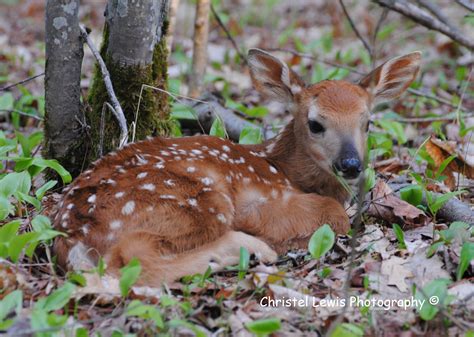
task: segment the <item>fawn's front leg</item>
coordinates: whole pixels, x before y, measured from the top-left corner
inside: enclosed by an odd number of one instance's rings
[[[236,214],[241,214],[236,220],[236,229],[256,236],[268,243],[276,250],[281,253],[291,248],[307,248],[307,241],[317,228],[327,223],[331,226],[336,233],[341,234],[347,233],[350,228],[350,224],[349,219],[342,205],[333,198],[312,194],[299,194],[288,192],[284,192],[281,198],[266,201],[266,203],[242,205],[242,210]]]

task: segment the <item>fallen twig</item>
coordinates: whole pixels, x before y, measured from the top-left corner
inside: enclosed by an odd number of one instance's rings
[[[45,72],[43,72],[41,73],[28,78],[4,87],[0,88],[0,91],[5,91],[17,86],[25,83],[35,79],[37,78],[45,75]]]
[[[381,6],[386,7],[399,13],[424,26],[429,29],[437,31],[449,37],[464,46],[472,50],[474,49],[474,42],[469,39],[459,31],[459,29],[449,24],[444,23],[437,18],[432,16],[428,13],[416,6],[404,0],[372,0]]]
[[[91,50],[94,56],[99,64],[102,75],[107,92],[112,104],[111,109],[119,124],[121,130],[120,137],[119,148],[122,148],[128,141],[128,130],[126,118],[115,94],[108,70],[100,54],[92,42],[85,28],[81,24],[80,26],[81,34],[84,39]]]

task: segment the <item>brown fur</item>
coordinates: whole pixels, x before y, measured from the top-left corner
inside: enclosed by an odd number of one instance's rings
[[[361,86],[341,81],[326,81],[304,88],[303,82],[280,61],[261,51],[253,51],[249,58],[253,82],[260,91],[288,101],[294,118],[275,139],[260,145],[242,146],[219,138],[204,136],[174,139],[157,138],[130,145],[116,153],[108,154],[86,171],[68,188],[54,221],[55,227],[68,233],[68,238],[59,237],[55,242],[55,250],[60,264],[65,267],[84,268],[95,264],[100,256],[104,257],[111,273],[115,274],[134,257],[139,257],[143,267],[142,284],[158,285],[191,273],[204,272],[209,264],[216,271],[238,261],[240,246],[245,247],[264,261],[276,260],[276,251],[281,253],[291,248],[306,248],[308,239],[319,226],[328,222],[339,235],[349,230],[349,220],[342,206],[348,195],[335,177],[330,164],[338,157],[338,146],[348,139],[354,143],[358,151],[363,155],[365,146],[365,127],[373,96]],[[326,127],[325,135],[313,135],[308,129],[308,115],[313,108]]]

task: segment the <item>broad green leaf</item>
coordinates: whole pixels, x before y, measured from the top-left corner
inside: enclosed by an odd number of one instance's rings
[[[133,258],[127,265],[120,269],[121,273],[119,284],[122,296],[126,296],[133,285],[138,279],[141,272],[141,266],[139,261],[137,258]]]
[[[215,137],[225,138],[225,127],[223,123],[219,117],[218,117],[214,119],[214,120],[209,133],[212,136],[217,136]]]
[[[28,194],[31,188],[31,178],[28,172],[27,171],[23,171],[23,172],[18,173],[17,178],[18,176],[18,181],[17,192],[20,192],[24,194]]]
[[[8,92],[0,96],[0,110],[12,110],[14,106],[14,101],[12,93]]]
[[[403,229],[402,231],[401,227],[397,224],[393,224],[392,226],[396,237],[399,243],[399,248],[401,249],[405,249],[407,248],[405,242]]]
[[[245,127],[241,132],[239,139],[239,144],[258,144],[262,143],[263,139],[263,137],[260,128],[256,127]]]
[[[251,117],[257,118],[261,118],[265,117],[268,113],[268,108],[261,106],[256,106],[258,107],[248,108],[250,109],[245,109],[244,113]]]
[[[245,325],[248,330],[258,336],[266,336],[281,329],[281,320],[278,318],[269,318],[265,319],[261,319],[246,323]]]
[[[8,249],[8,253],[12,261],[16,263],[22,251],[25,247],[26,245],[35,241],[38,235],[38,233],[32,232],[27,232],[29,233],[25,233],[18,235],[17,235],[10,240]]]
[[[0,221],[5,219],[9,214],[13,212],[13,206],[10,202],[7,197],[5,197],[2,195],[0,195]]]
[[[21,220],[14,220],[0,227],[0,243],[4,242],[8,243],[16,234],[21,224]]]
[[[364,173],[365,181],[365,191],[367,192],[371,190],[375,185],[376,179],[376,174],[374,169],[369,167],[367,168],[366,168]]]
[[[4,297],[0,302],[0,322],[2,322],[7,316],[10,312],[14,311],[18,314],[22,307],[23,297],[22,291],[20,290],[15,290],[9,294]]]
[[[422,319],[428,321],[434,318],[439,311],[439,306],[444,305],[447,295],[447,285],[452,281],[444,279],[436,279],[427,284],[423,289],[423,292],[417,289],[415,295],[415,299],[425,301],[423,307],[417,309]],[[435,300],[438,302],[434,305],[430,303],[430,299],[431,301]]]
[[[360,327],[354,324],[350,323],[342,323],[336,327],[330,336],[331,337],[360,337],[364,335],[364,330]]]
[[[197,120],[197,115],[193,108],[185,104],[177,103],[176,103],[172,105],[171,112],[171,117],[175,118],[176,119],[180,119]]]
[[[474,243],[472,242],[465,242],[462,247],[460,258],[460,262],[457,269],[456,277],[458,281],[460,280],[466,271],[474,257]]]
[[[13,172],[6,175],[1,179],[0,180],[0,195],[5,197],[7,198],[14,194],[17,191],[20,179],[20,173]]]
[[[66,282],[64,285],[57,289],[46,298],[41,298],[35,305],[35,309],[38,311],[48,312],[61,309],[68,303],[76,287],[70,282]]]
[[[412,185],[404,187],[400,191],[400,193],[401,199],[411,204],[412,205],[417,206],[421,204],[423,196],[423,191],[421,186],[417,185]]]
[[[318,259],[326,253],[331,249],[335,242],[335,234],[331,228],[328,224],[325,224],[315,231],[315,232],[311,237],[309,242],[308,249],[313,258]]]
[[[127,316],[136,316],[145,319],[151,319],[155,324],[159,328],[164,328],[164,324],[163,319],[160,313],[156,307],[151,305],[146,305],[142,303],[138,300],[133,300],[128,306],[126,312]]]

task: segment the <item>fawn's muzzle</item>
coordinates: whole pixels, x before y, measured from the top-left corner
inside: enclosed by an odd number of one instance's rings
[[[353,179],[358,177],[362,170],[362,163],[360,159],[357,151],[352,143],[344,143],[341,149],[340,155],[334,166],[338,171],[342,173],[343,177],[347,179]]]

